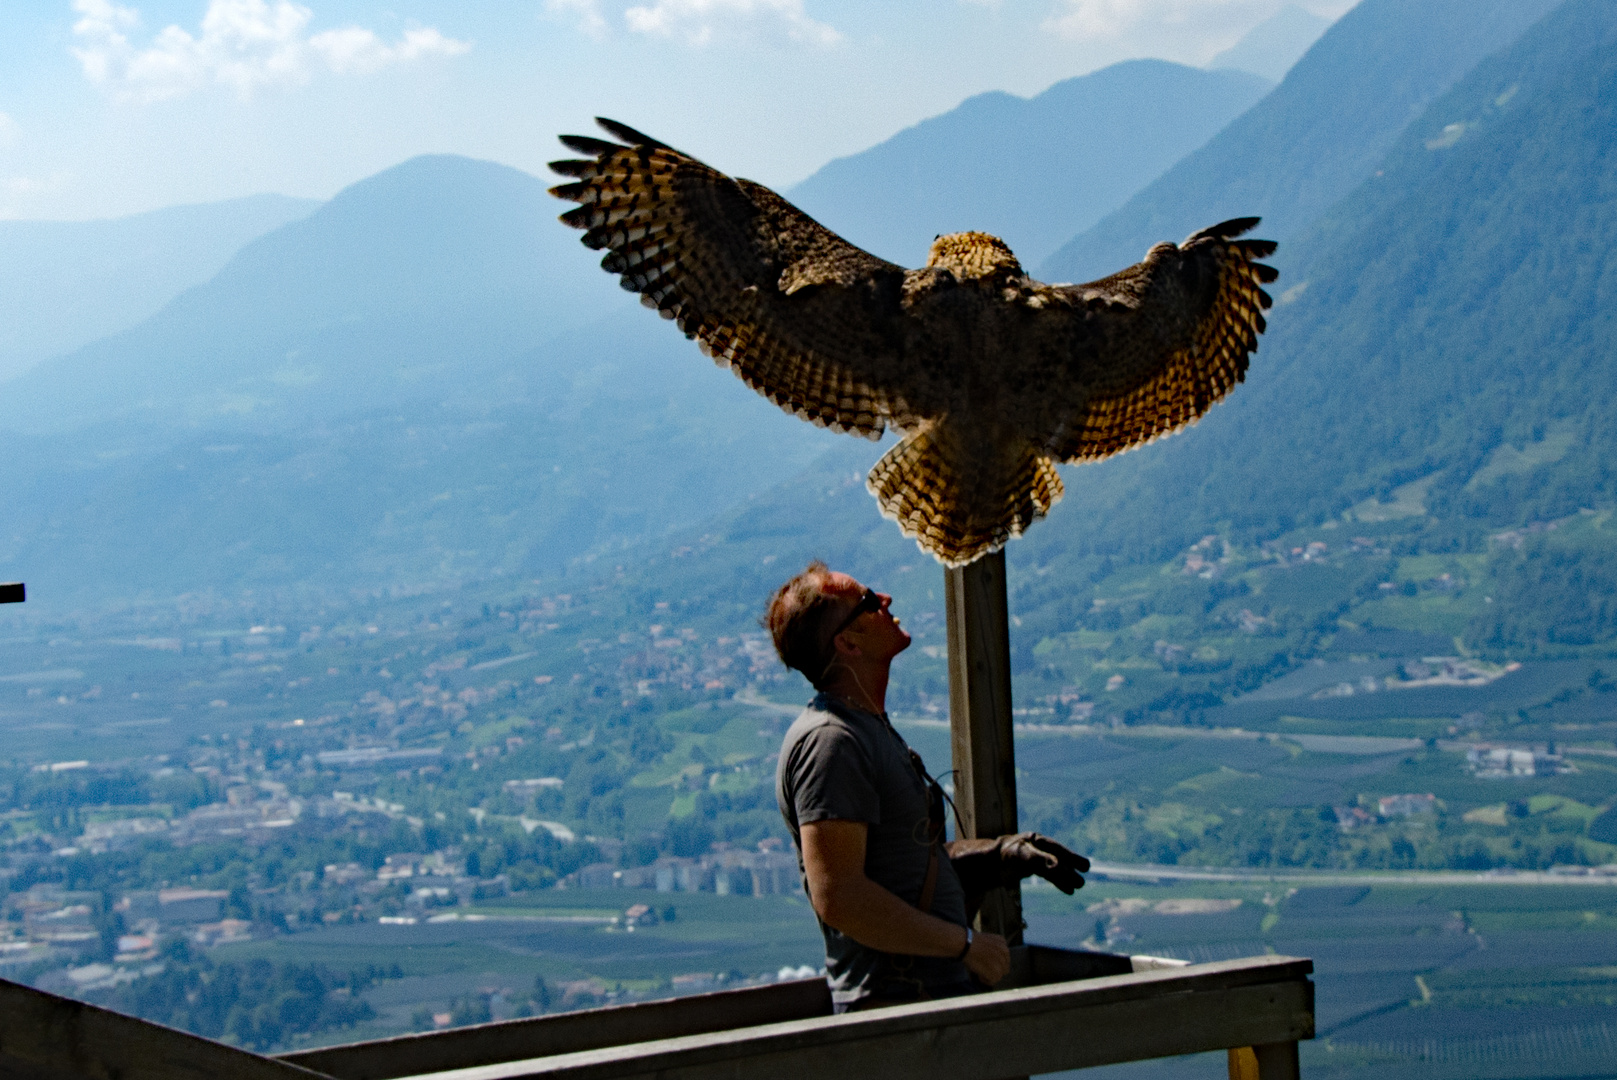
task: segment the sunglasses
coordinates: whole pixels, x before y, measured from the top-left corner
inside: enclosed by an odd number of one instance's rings
[[[829,642],[833,640],[863,614],[880,611],[883,605],[882,597],[871,588],[866,587],[858,602],[852,610],[837,626],[825,640]]]

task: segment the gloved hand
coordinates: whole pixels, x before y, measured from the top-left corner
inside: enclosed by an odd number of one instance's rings
[[[965,891],[969,916],[975,916],[985,894],[993,888],[1011,885],[1033,875],[1041,876],[1069,895],[1085,884],[1082,873],[1090,869],[1089,860],[1051,839],[1035,832],[1024,832],[987,839],[956,840],[946,845],[947,853]]]

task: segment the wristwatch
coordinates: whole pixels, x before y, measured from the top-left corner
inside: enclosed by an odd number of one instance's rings
[[[954,959],[958,962],[963,961],[969,952],[973,942],[973,932],[969,925],[966,929],[966,939],[965,944],[961,951]]]

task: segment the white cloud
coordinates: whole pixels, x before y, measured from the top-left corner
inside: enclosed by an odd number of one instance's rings
[[[434,28],[409,29],[399,42],[391,46],[384,43],[370,30],[358,26],[316,34],[308,40],[309,47],[323,58],[331,70],[337,73],[370,73],[396,63],[406,63],[427,57],[461,55],[469,50],[470,44],[447,38]]]
[[[58,172],[48,177],[38,178],[21,176],[8,178],[0,182],[0,191],[12,196],[32,197],[58,192],[72,180],[71,174],[64,172]]]
[[[51,175],[44,177],[14,176],[0,179],[0,220],[36,217],[42,201],[59,194],[73,185],[78,179],[74,174],[64,171],[58,171]]]
[[[304,83],[321,70],[340,74],[373,72],[381,68],[435,56],[454,56],[468,51],[470,44],[448,38],[431,28],[409,30],[397,43],[386,44],[373,31],[356,26],[306,35],[313,12],[289,0],[211,0],[196,36],[175,24],[162,29],[146,47],[135,46],[129,39],[140,23],[138,11],[107,0],[73,0],[73,7],[80,17],[73,30],[80,44],[72,50],[88,79],[120,98],[149,101],[177,97],[210,85],[225,86],[245,97],[266,86]]]
[[[694,45],[708,44],[720,30],[739,30],[757,33],[783,33],[793,41],[829,47],[842,39],[836,28],[808,17],[800,0],[655,0],[651,3],[630,7],[623,14],[625,23],[631,31],[652,36],[679,37]]]
[[[605,37],[609,29],[607,21],[600,11],[599,0],[546,0],[546,10],[552,14],[572,23],[591,37],[600,38]]]
[[[551,15],[573,25],[593,38],[606,38],[620,21],[627,31],[647,36],[682,40],[701,47],[727,35],[755,38],[783,37],[801,43],[828,47],[843,40],[836,28],[811,18],[805,13],[803,0],[647,0],[624,7],[624,0],[546,0],[545,9]]]
[[[1248,26],[1273,13],[1278,5],[1272,0],[1064,0],[1046,22],[1047,28],[1066,37],[1080,41],[1099,41],[1114,40],[1151,27],[1170,32],[1225,29],[1234,24]]]

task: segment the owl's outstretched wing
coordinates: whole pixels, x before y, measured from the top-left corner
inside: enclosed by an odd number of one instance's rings
[[[1083,285],[1036,286],[1052,315],[1080,316],[1083,327],[1068,379],[1060,380],[1058,408],[1065,409],[1050,456],[1068,462],[1098,459],[1145,443],[1194,422],[1243,380],[1272,300],[1261,286],[1277,280],[1278,272],[1256,261],[1273,253],[1277,245],[1267,240],[1237,239],[1259,223],[1257,217],[1231,220],[1197,232],[1180,245],[1159,244],[1139,263],[1107,278]]]
[[[597,123],[623,143],[563,135],[561,142],[587,158],[554,162],[550,168],[577,181],[552,188],[553,195],[582,204],[561,216],[563,223],[585,230],[583,244],[608,251],[601,266],[701,345],[701,349],[779,407],[817,424],[877,439],[890,421],[907,421],[912,414],[902,363],[902,301],[905,271],[842,240],[765,186],[728,176],[635,130],[602,118]]]

